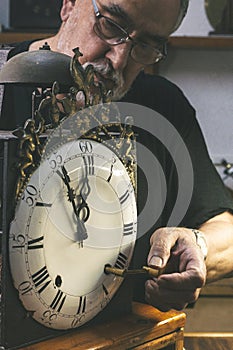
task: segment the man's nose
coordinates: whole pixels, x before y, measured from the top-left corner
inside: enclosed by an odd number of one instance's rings
[[[130,42],[124,43],[118,45],[110,46],[109,45],[109,49],[104,56],[110,60],[112,65],[115,70],[123,70],[126,65],[129,59],[130,55],[131,47],[131,43]]]

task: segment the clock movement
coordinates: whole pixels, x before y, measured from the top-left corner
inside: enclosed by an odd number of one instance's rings
[[[94,72],[91,65],[84,69],[79,62],[80,53],[77,48],[73,58],[47,50],[39,50],[20,54],[8,61],[0,73],[0,83],[35,85],[41,92],[39,105],[31,119],[26,120],[25,125],[11,132],[1,132],[1,192],[2,214],[2,259],[1,282],[1,349],[12,349],[72,330],[89,322],[105,310],[121,286],[123,279],[120,273],[112,273],[116,271],[127,271],[132,257],[137,230],[136,185],[136,161],[135,138],[131,117],[122,117],[116,106],[111,101],[111,94],[95,82]],[[62,61],[63,71],[59,70],[57,74],[58,79],[53,81],[53,74],[50,63],[54,58],[54,68]],[[34,61],[38,62],[33,82],[29,73]],[[24,71],[16,69],[23,62]],[[82,95],[81,104],[77,102],[77,96]],[[11,69],[13,60],[15,71]]]

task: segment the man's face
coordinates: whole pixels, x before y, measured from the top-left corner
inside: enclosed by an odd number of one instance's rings
[[[97,72],[97,79],[102,81],[108,89],[112,90],[114,99],[120,99],[128,90],[138,74],[144,67],[141,63],[137,63],[131,58],[130,53],[132,43],[129,42],[114,46],[108,44],[98,37],[93,29],[96,19],[93,5],[91,0],[76,0],[73,7],[71,1],[65,0],[63,6],[61,13],[63,23],[58,35],[55,49],[66,54],[73,56],[73,48],[79,47],[83,55],[79,61],[84,65],[89,63],[93,64]],[[172,31],[177,18],[180,4],[180,0],[96,0],[97,5],[101,14],[108,17],[117,23],[126,30],[132,38],[157,48],[159,43],[157,38],[166,40]]]

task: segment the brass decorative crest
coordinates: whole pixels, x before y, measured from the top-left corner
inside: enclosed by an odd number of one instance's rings
[[[129,174],[133,186],[136,191],[136,167],[135,136],[132,128],[133,118],[128,116],[122,121],[117,105],[111,102],[111,91],[107,91],[103,84],[96,82],[94,67],[90,64],[85,68],[80,64],[79,59],[82,55],[77,47],[74,51],[74,55],[70,62],[70,71],[73,83],[65,94],[61,91],[58,82],[54,81],[52,87],[46,91],[45,97],[41,101],[38,108],[31,119],[26,120],[24,126],[16,129],[12,132],[19,140],[18,156],[17,167],[18,177],[16,186],[15,199],[18,200],[24,190],[25,186],[32,174],[39,164],[42,156],[45,151],[45,146],[49,141],[53,131],[60,128],[65,121],[72,133],[65,137],[59,137],[63,142],[79,137],[90,138],[100,142],[107,142],[109,146],[119,155]],[[95,112],[89,107],[96,106]],[[78,130],[78,136],[75,131]],[[94,122],[95,128],[92,127]]]

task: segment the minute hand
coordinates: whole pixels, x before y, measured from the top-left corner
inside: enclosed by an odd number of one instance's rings
[[[79,242],[80,246],[83,246],[83,240],[87,239],[88,235],[84,224],[84,220],[83,220],[80,218],[81,212],[80,204],[76,205],[75,200],[75,193],[74,189],[70,186],[70,179],[68,174],[67,171],[63,165],[61,169],[62,169],[63,176],[61,176],[61,177],[67,188],[68,192],[68,198],[72,205],[74,213],[76,217],[77,221],[77,228],[76,237],[75,241]]]

